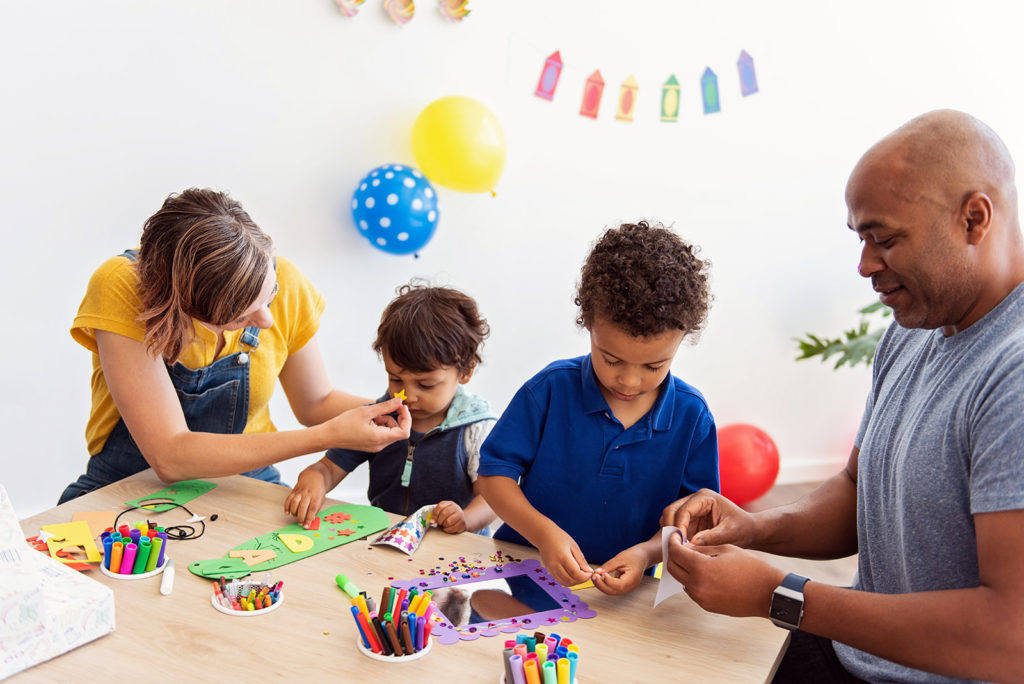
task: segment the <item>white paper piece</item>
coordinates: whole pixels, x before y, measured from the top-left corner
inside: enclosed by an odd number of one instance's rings
[[[667,568],[668,552],[668,543],[672,535],[678,533],[681,537],[683,543],[688,542],[684,530],[674,526],[664,526],[662,530],[662,572],[654,602],[655,607],[667,598],[684,590],[683,585],[669,573]]]

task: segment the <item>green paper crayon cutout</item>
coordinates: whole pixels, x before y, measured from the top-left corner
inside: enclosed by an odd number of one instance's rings
[[[720,111],[719,93],[717,77],[713,71],[708,67],[705,71],[701,79],[701,86],[703,102],[703,108],[704,114],[714,113]]]
[[[679,83],[674,75],[671,75],[663,86],[661,104],[661,115],[660,120],[663,122],[677,122],[679,109]]]
[[[138,507],[148,511],[161,512],[174,509],[176,504],[184,504],[208,492],[217,486],[216,483],[200,480],[185,480],[171,485],[150,495],[126,502],[125,505]],[[160,503],[146,504],[147,501],[157,501]]]
[[[243,557],[225,557],[216,559],[196,561],[189,564],[188,570],[197,576],[216,579],[222,576],[229,579],[241,577],[247,574],[271,570],[362,538],[390,527],[391,523],[386,513],[378,507],[349,504],[340,504],[321,510],[318,515],[321,520],[320,530],[308,530],[294,523],[240,544],[230,551],[255,550],[268,550],[274,552],[274,557],[250,566]],[[291,548],[302,549],[295,552]]]

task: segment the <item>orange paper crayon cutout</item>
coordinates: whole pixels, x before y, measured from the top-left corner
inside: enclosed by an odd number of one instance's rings
[[[563,65],[559,51],[556,51],[547,57],[535,91],[535,95],[544,99],[552,100],[554,95]]]
[[[621,85],[616,116],[616,120],[628,122],[632,122],[635,108],[638,89],[638,85],[634,76],[630,75]]]
[[[605,84],[598,69],[586,79],[583,98],[580,111],[580,115],[595,119],[597,118],[601,98]]]

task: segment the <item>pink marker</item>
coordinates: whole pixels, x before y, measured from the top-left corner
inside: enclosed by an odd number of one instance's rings
[[[121,574],[132,574],[132,571],[137,551],[137,544],[133,543],[127,543],[124,548],[121,566],[118,572]]]

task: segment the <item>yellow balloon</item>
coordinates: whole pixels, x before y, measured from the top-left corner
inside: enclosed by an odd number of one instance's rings
[[[412,149],[418,166],[428,179],[440,185],[463,192],[493,191],[503,171],[506,155],[506,144],[502,127],[493,113],[478,101],[464,96],[447,96],[436,100],[423,109],[414,123],[412,133]]]

